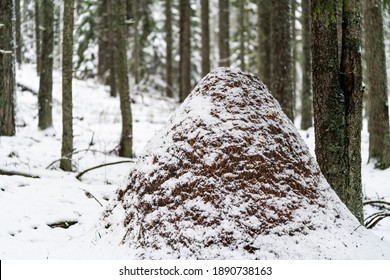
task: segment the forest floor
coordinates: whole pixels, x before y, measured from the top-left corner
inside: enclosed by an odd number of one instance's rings
[[[16,114],[17,130],[15,137],[0,137],[0,170],[10,172],[18,172],[28,176],[18,176],[0,175],[0,259],[73,259],[122,258],[126,256],[125,248],[97,248],[95,241],[99,236],[96,226],[107,202],[115,194],[115,190],[127,180],[130,163],[107,166],[86,173],[77,180],[76,175],[89,168],[97,165],[126,160],[118,157],[115,153],[119,141],[121,126],[120,119],[119,98],[112,98],[104,87],[92,81],[84,81],[74,80],[73,88],[74,120],[74,172],[64,172],[59,169],[62,131],[61,118],[61,72],[54,72],[53,97],[53,128],[42,131],[38,129],[38,115],[37,96],[39,81],[34,68],[29,65],[25,65],[17,71],[17,82],[30,89],[22,91],[19,87],[17,93],[17,110]],[[154,97],[147,93],[134,95],[132,99],[134,142],[135,155],[139,155],[147,143],[157,130],[161,128],[170,115],[178,106],[174,101],[160,97]],[[390,170],[381,171],[374,168],[374,163],[367,163],[368,153],[368,134],[365,122],[362,138],[362,169],[364,200],[390,200]],[[390,217],[383,220],[370,231],[385,241],[384,246],[390,246]],[[300,132],[314,155],[314,130]],[[381,210],[368,205],[364,207],[365,217]]]

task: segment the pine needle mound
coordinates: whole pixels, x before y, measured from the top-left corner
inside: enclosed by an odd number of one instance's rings
[[[127,185],[118,190],[116,196],[106,211],[102,220],[110,240],[127,245],[136,258],[157,259],[162,258],[203,259],[250,258],[355,258],[358,254],[345,248],[364,244],[366,231],[359,228],[356,220],[339,200],[324,179],[317,164],[293,124],[282,111],[279,105],[266,87],[257,77],[227,68],[218,68],[203,78],[161,131],[151,141],[130,172]],[[378,256],[384,255],[378,251]]]

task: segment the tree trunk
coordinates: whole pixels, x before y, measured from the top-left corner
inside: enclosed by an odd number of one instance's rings
[[[331,19],[337,10],[337,1],[333,1],[331,7],[327,0],[312,0],[311,4],[312,30],[313,80],[313,98],[316,150],[317,160],[326,179],[341,199],[361,223],[363,221],[362,206],[360,136],[362,117],[362,85],[360,47],[360,23],[359,0],[347,0],[343,2],[342,13],[342,39],[341,56],[339,60],[338,24],[336,20]]]
[[[369,136],[369,158],[375,160],[378,168],[384,169],[390,167],[390,156],[388,148],[389,134],[389,118],[388,107],[387,84],[386,61],[384,39],[384,33],[382,11],[382,1],[378,0],[364,0],[364,29],[366,69],[367,85],[369,109],[368,114],[369,120],[368,124]]]
[[[270,88],[271,76],[270,78],[271,70],[271,27],[270,23],[271,19],[271,0],[258,0],[257,4],[258,14],[258,60],[259,76],[266,85]]]
[[[230,65],[230,49],[229,42],[230,44],[229,29],[229,1],[227,0],[219,0],[219,33],[218,37],[219,53],[219,66],[229,67]]]
[[[292,70],[292,77],[293,95],[293,99],[295,104],[296,97],[296,93],[297,73],[296,67],[297,59],[297,30],[295,25],[296,21],[296,11],[297,5],[296,0],[291,0],[291,37],[292,57],[292,66],[291,64]],[[308,0],[304,1],[308,2]],[[294,108],[295,110],[295,105]]]
[[[166,0],[165,14],[166,14],[165,28],[166,34],[166,93],[168,97],[173,97],[173,47],[172,26],[172,13],[171,8],[172,10],[171,0]]]
[[[119,155],[123,157],[132,157],[133,134],[132,129],[132,116],[130,98],[127,63],[126,38],[127,30],[125,22],[126,16],[126,0],[116,0],[114,5],[116,9],[116,51],[120,59],[118,61],[118,80],[120,100],[120,106],[122,118],[122,129],[119,147]]]
[[[360,47],[361,47],[361,25],[360,4],[360,0],[343,0],[342,40],[341,63],[340,71],[341,75],[341,87],[344,93],[344,97],[346,109],[346,144],[347,149],[348,185],[342,199],[347,206],[362,224],[363,223],[362,198],[361,165],[361,142],[363,89],[362,80],[362,71]]]
[[[73,17],[74,7],[74,0],[66,0],[64,3],[63,46],[62,71],[62,123],[63,127],[61,156],[60,169],[67,171],[72,171],[73,136],[72,113],[72,81],[73,65],[72,61],[73,55],[73,29],[74,21]]]
[[[115,34],[115,22],[114,22],[117,15],[115,15],[115,11],[113,9],[113,5],[115,4],[115,0],[108,0],[108,4],[107,2],[108,8],[107,7],[108,15],[108,47],[109,59],[108,57],[109,63],[109,74],[110,96],[112,97],[116,97],[117,95],[117,76],[116,69],[117,61],[117,57],[115,49],[116,44],[115,39],[116,41]]]
[[[191,12],[190,1],[186,0],[180,0],[180,61],[179,68],[180,86],[179,97],[181,103],[187,97],[191,90],[191,79],[190,81],[191,73],[191,55],[190,36]]]
[[[16,60],[19,65],[22,63],[22,57],[21,50],[22,46],[21,33],[21,23],[20,4],[20,0],[15,0],[15,25],[16,45]]]
[[[106,60],[107,54],[105,53],[109,52],[108,47],[108,37],[107,39],[108,34],[107,27],[108,27],[107,20],[107,0],[99,0],[98,5],[98,77],[101,83],[106,84],[106,74],[108,67],[108,61]]]
[[[13,0],[2,0],[0,3],[0,136],[11,136],[15,134],[15,90],[15,76],[14,53],[13,22]]]
[[[310,1],[302,1],[302,43],[303,47],[302,58],[302,84],[301,107],[301,129],[305,130],[312,127],[312,68],[311,45],[311,32],[310,9]]]
[[[273,95],[279,102],[285,114],[292,120],[294,119],[294,103],[292,73],[292,63],[291,40],[290,24],[291,12],[289,3],[283,1],[273,0],[271,2],[272,6],[271,21],[272,26],[271,30],[271,44],[272,48],[271,53],[271,91]]]
[[[201,0],[201,25],[202,47],[201,51],[202,57],[202,76],[203,76],[207,75],[210,71],[210,42],[209,21],[209,0]]]
[[[41,52],[41,34],[42,34],[40,26],[41,22],[40,20],[41,18],[40,5],[41,7],[41,0],[36,0],[35,3],[35,30],[36,56],[37,70],[37,74],[40,75],[41,71],[41,59],[42,61]]]
[[[245,54],[245,49],[246,33],[246,29],[249,27],[246,25],[245,14],[245,6],[246,0],[241,0],[243,1],[239,1],[239,25],[240,33],[239,31],[240,42],[239,53],[240,67],[242,71],[246,71]]]
[[[140,15],[140,9],[139,5],[138,0],[132,0],[133,2],[133,6],[134,26],[134,58],[133,73],[136,85],[137,84],[138,85],[140,81],[140,67],[141,54],[140,33],[139,29]]]
[[[40,78],[38,98],[39,108],[39,120],[38,127],[41,129],[45,129],[52,126],[52,88],[53,84],[52,80],[53,60],[54,36],[53,28],[54,18],[54,10],[53,1],[47,0],[43,0],[42,4],[43,10],[44,29],[43,33],[42,42],[42,65],[45,65],[41,69],[41,74]]]
[[[345,157],[345,128],[344,101],[343,94],[340,88],[339,63],[337,37],[337,23],[334,21],[330,21],[325,13],[317,13],[316,8],[317,1],[319,1],[323,12],[326,6],[326,0],[312,0],[311,4],[312,32],[312,47],[311,47],[313,59],[313,102],[314,116],[315,138],[315,149],[316,157],[323,174],[340,198],[347,186],[346,176],[347,172]],[[336,11],[336,5],[333,6],[334,12]]]
[[[55,4],[54,9],[54,61],[54,67],[55,69],[59,69],[61,67],[62,63],[62,33],[61,33],[63,28],[62,27],[63,17],[61,7],[60,5]]]
[[[126,15],[127,19],[134,19],[133,2],[135,0],[126,0]]]
[[[151,8],[152,0],[142,0],[144,1],[136,0],[132,1],[138,1],[138,10],[139,12],[138,17],[138,21],[140,25],[138,29],[139,37],[138,41],[139,47],[139,60],[138,62],[139,80],[146,79],[149,74],[149,72],[146,66],[147,65],[145,52],[145,48],[150,47],[149,36],[154,30],[154,24],[151,15]]]

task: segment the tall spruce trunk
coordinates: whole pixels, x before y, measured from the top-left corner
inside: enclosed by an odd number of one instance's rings
[[[140,60],[141,62],[142,49],[140,39],[141,39],[139,27],[140,19],[140,6],[139,0],[132,0],[133,7],[134,31],[134,53],[133,72],[134,78],[136,85],[138,85],[140,81],[141,77],[141,65]]]
[[[362,224],[363,216],[361,170],[361,140],[362,118],[363,84],[362,86],[362,67],[360,47],[361,47],[361,29],[360,0],[343,0],[342,40],[341,63],[340,71],[341,75],[341,87],[344,93],[345,104],[346,108],[346,133],[347,161],[348,173],[347,182],[348,186],[345,190],[342,200]]]
[[[266,85],[270,88],[271,76],[270,78],[271,70],[271,57],[270,59],[271,51],[271,27],[270,23],[271,19],[271,0],[257,0],[258,18],[258,60],[259,76]]]
[[[13,27],[13,0],[2,0],[0,3],[0,136],[11,136],[15,134],[15,77],[14,50]]]
[[[223,66],[227,67],[230,66],[230,40],[229,33],[230,35],[229,26],[229,1],[227,0],[219,0],[219,31],[218,36],[219,58],[219,66]]]
[[[191,90],[191,79],[190,81],[191,61],[190,30],[191,16],[191,12],[190,1],[186,0],[180,0],[180,56],[179,73],[180,85],[179,96],[180,102],[183,102],[186,97],[187,97]]]
[[[294,119],[294,107],[295,102],[293,93],[292,66],[291,37],[291,28],[290,24],[291,12],[289,3],[284,1],[272,0],[271,3],[272,10],[271,17],[271,47],[272,45],[271,54],[271,82],[270,86],[272,94],[277,99],[286,115],[292,120]]]
[[[310,1],[302,1],[302,14],[301,18],[302,24],[302,43],[303,47],[302,56],[302,84],[301,107],[301,129],[305,130],[313,126],[312,119],[312,67],[311,44],[311,29],[310,6]]]
[[[60,5],[55,5],[54,8],[54,63],[54,67],[55,69],[59,69],[61,67],[62,63],[62,31],[63,27],[62,25],[63,21],[63,17],[62,10]]]
[[[330,20],[324,12],[318,13],[316,9],[316,2],[319,1],[323,12],[326,8],[326,0],[312,0],[311,4],[312,32],[312,47],[311,47],[313,59],[312,63],[313,71],[313,102],[314,116],[315,138],[315,154],[323,174],[340,198],[347,186],[346,175],[348,173],[347,168],[345,145],[346,140],[345,129],[345,112],[344,97],[340,87],[339,63],[337,38],[337,24],[334,20]],[[336,4],[332,8],[336,13]]]
[[[54,6],[53,1],[47,0],[42,0],[43,14],[43,28],[44,26],[42,41],[42,58],[41,62],[44,67],[41,67],[41,73],[40,77],[38,98],[39,114],[39,120],[38,127],[41,129],[45,129],[52,126],[52,92],[53,80],[52,76],[53,68],[53,60],[54,38],[53,26],[54,22]]]
[[[378,0],[364,0],[364,29],[366,70],[368,98],[369,108],[368,113],[369,123],[368,121],[369,139],[369,158],[376,160],[376,167],[383,169],[390,167],[390,149],[389,120],[387,86],[386,59],[385,53],[384,34],[382,11],[382,1]]]
[[[115,33],[116,31],[115,20],[117,16],[114,10],[115,0],[108,0],[107,7],[108,18],[107,16],[108,24],[108,56],[107,58],[109,62],[109,74],[108,81],[110,88],[110,97],[117,97],[117,71],[116,67],[118,58],[116,52],[116,41],[115,43],[116,38]]]
[[[19,65],[22,63],[22,54],[21,50],[22,48],[21,29],[21,19],[20,4],[20,0],[15,0],[15,25],[16,53],[16,60]]]
[[[125,22],[126,16],[126,0],[118,0],[114,3],[116,14],[116,51],[120,59],[118,59],[118,83],[120,99],[120,105],[122,120],[122,129],[119,147],[119,155],[123,157],[132,157],[133,155],[132,151],[133,141],[132,115],[131,108],[129,86],[127,62],[126,39],[127,30]]]
[[[72,171],[73,134],[73,116],[72,112],[73,108],[72,103],[72,81],[73,65],[72,61],[73,55],[73,45],[74,5],[74,0],[65,0],[64,3],[63,33],[62,64],[62,124],[63,128],[62,137],[62,143],[60,169],[67,171]]]
[[[173,97],[173,46],[172,25],[172,5],[171,0],[166,0],[165,14],[166,16],[165,26],[166,38],[166,95],[169,97]]]
[[[107,35],[108,37],[107,10],[107,0],[98,0],[98,13],[97,17],[98,23],[98,72],[97,74],[99,79],[102,84],[106,84],[106,73],[108,69],[108,63],[107,59],[108,45],[108,40]]]
[[[41,33],[42,35],[41,26],[41,13],[40,9],[41,3],[42,0],[36,0],[35,3],[35,16],[34,14],[35,22],[35,34],[36,58],[37,70],[37,74],[40,75],[41,71],[41,63],[42,59],[41,52]]]
[[[297,30],[295,25],[296,21],[296,17],[297,1],[295,0],[290,0],[291,2],[291,38],[292,58],[292,66],[291,64],[292,69],[292,73],[293,99],[295,103],[296,97],[296,90],[297,76],[297,72],[296,65],[298,57],[297,54],[297,46],[298,42],[297,37]],[[305,0],[306,2],[309,0]],[[294,108],[295,110],[295,105]]]
[[[201,50],[202,60],[202,76],[203,76],[207,75],[210,71],[210,42],[209,21],[209,0],[201,0],[201,33],[202,45]]]
[[[240,29],[239,36],[240,37],[239,44],[240,42],[239,50],[239,54],[240,66],[241,70],[246,71],[245,54],[246,33],[246,29],[248,28],[246,24],[246,21],[245,0],[241,0],[240,2],[239,0],[239,31]]]
[[[311,4],[312,30],[313,80],[313,99],[316,151],[317,160],[326,179],[341,199],[360,222],[363,222],[362,207],[361,162],[360,147],[361,137],[360,133],[362,120],[362,85],[360,43],[360,13],[359,1],[353,0],[344,0],[342,7],[341,57],[339,58],[338,23],[332,15],[337,15],[337,1],[333,1],[331,7],[327,0],[312,0]]]

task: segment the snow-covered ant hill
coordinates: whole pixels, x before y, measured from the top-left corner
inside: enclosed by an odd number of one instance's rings
[[[390,258],[390,245],[378,239],[361,226],[328,185],[319,168],[293,124],[282,111],[279,105],[266,87],[257,77],[227,68],[219,68],[204,77],[160,132],[151,141],[144,152],[131,169],[127,184],[118,190],[116,196],[107,209],[101,222],[104,233],[101,241],[129,247],[129,255],[143,259],[256,259],[347,259]]]

